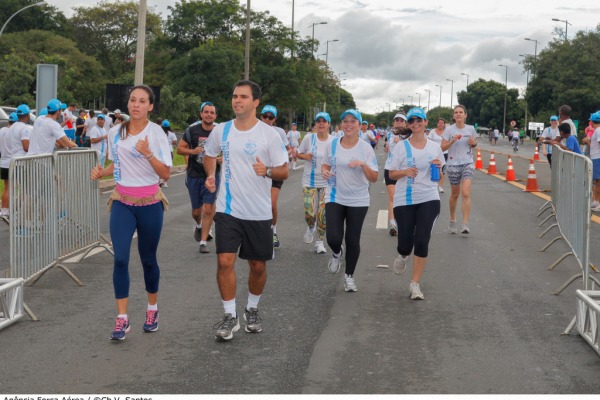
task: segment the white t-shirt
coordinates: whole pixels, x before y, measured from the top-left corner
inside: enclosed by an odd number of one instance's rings
[[[167,137],[168,142],[171,146],[172,147],[176,147],[177,145],[177,137],[175,133],[171,131],[169,131]],[[175,144],[172,143],[175,142]]]
[[[473,158],[472,149],[468,142],[470,137],[477,137],[474,127],[470,125],[465,125],[465,127],[460,129],[454,124],[446,128],[442,136],[442,138],[448,142],[452,141],[452,137],[457,134],[462,135],[462,138],[453,143],[448,150],[448,165],[458,165],[473,164]]]
[[[331,137],[332,135],[335,139],[335,137],[340,138],[344,136],[344,132],[340,130],[336,131],[338,132],[334,131],[331,133]]]
[[[400,136],[401,135],[396,135],[391,132],[393,131],[388,131],[386,135],[387,137],[388,153],[388,157],[387,157],[384,169],[389,171],[390,170],[389,166],[392,158],[393,158],[393,150],[398,143],[402,140]]]
[[[108,140],[108,158],[114,162],[114,181],[119,184],[126,187],[140,187],[153,185],[158,183],[159,177],[152,167],[149,161],[140,153],[136,150],[135,146],[138,141],[147,137],[149,141],[149,146],[151,151],[157,159],[167,166],[172,167],[171,151],[171,147],[163,130],[160,126],[150,121],[143,131],[134,136],[128,136],[123,141],[120,137],[121,124],[110,129]]]
[[[216,211],[244,220],[261,221],[272,219],[271,198],[271,190],[272,180],[256,174],[252,165],[257,162],[257,157],[268,167],[278,167],[288,163],[288,154],[277,131],[260,120],[248,131],[239,131],[232,120],[231,123],[222,123],[215,127],[205,143],[205,154],[211,157],[216,157],[222,153],[223,157],[220,182],[216,205]],[[229,132],[224,142],[224,129],[229,125]]]
[[[296,130],[296,131],[290,130],[287,135],[290,147],[296,148],[299,146],[300,136],[300,132]]]
[[[405,140],[394,149],[390,170],[401,170],[414,167],[418,169],[417,177],[405,177],[398,179],[396,183],[393,203],[394,207],[417,204],[440,199],[438,188],[438,182],[431,181],[431,161],[437,159],[441,161],[443,166],[445,163],[443,153],[440,146],[432,140],[428,140],[423,149],[416,149],[410,144],[409,140]]]
[[[363,132],[362,129],[359,133],[359,135],[360,139],[364,140],[367,144],[371,145],[372,141],[374,142],[376,139],[372,132],[373,131],[367,130]]]
[[[30,137],[30,142],[29,149],[27,154],[29,155],[48,154],[54,152],[56,141],[66,136],[64,131],[58,122],[47,116],[43,116],[36,119]]]
[[[94,143],[90,143],[90,148],[95,150],[98,152],[99,160],[104,156],[105,157],[107,150],[107,139]],[[89,139],[96,139],[107,135],[106,131],[102,128],[97,125],[94,126],[89,134]]]
[[[114,125],[114,123],[112,117],[105,115],[105,123],[104,128],[108,133],[110,130]]]
[[[593,159],[599,159],[600,157],[600,128],[596,128],[590,139],[590,158]]]
[[[306,167],[304,169],[302,181],[303,187],[322,188],[327,186],[327,181],[322,176],[321,167],[327,147],[334,138],[328,134],[326,140],[322,141],[319,139],[317,134],[311,133],[307,133],[304,138],[298,149],[298,153],[305,154],[312,154],[312,160],[310,160],[310,168]]]
[[[494,129],[493,134],[494,134],[494,138],[499,138],[499,131],[498,129]]]
[[[6,149],[6,154],[2,151],[2,159],[5,159],[5,156],[8,157],[10,164],[10,159],[17,157],[24,156],[28,153],[24,150],[22,140],[30,140],[32,128],[33,127],[20,121],[16,121],[9,129],[8,132],[8,136],[5,143]],[[9,168],[7,167],[1,166],[4,168]]]
[[[86,130],[86,135],[89,135],[91,131],[92,128],[97,125],[97,119],[96,117],[90,118],[88,117],[85,121],[84,125],[87,127]],[[106,127],[106,122],[105,125]]]
[[[274,126],[272,127],[276,130],[280,137],[285,147],[289,145],[289,143],[287,135],[283,129],[279,127]]]
[[[10,128],[8,126],[6,127],[0,128],[0,168],[9,168],[11,159],[9,156],[8,148],[9,136],[9,132]]]
[[[359,160],[364,162],[374,171],[378,171],[378,163],[372,146],[360,139],[352,149],[346,149],[342,147],[338,138],[334,138],[328,145],[326,151],[325,156],[322,163],[331,166],[331,173],[333,174],[328,181],[325,197],[325,203],[333,202],[341,205],[354,207],[369,206],[370,202],[369,187],[369,182],[364,173],[362,167],[350,168],[349,163],[354,160]]]
[[[443,132],[441,136],[437,134],[435,129],[432,129],[428,135],[428,139],[429,139],[437,143],[441,146],[443,136]],[[443,151],[443,154],[447,154],[448,153],[447,149],[446,151]]]
[[[577,137],[576,127],[575,126],[573,121],[569,117],[569,119],[562,121],[562,123],[567,123],[570,125],[571,129],[571,135]]]
[[[542,139],[546,139],[553,140],[558,136],[560,136],[560,134],[558,128],[554,128],[554,129],[550,126],[546,128],[545,128],[541,135]],[[547,154],[552,154],[552,145],[548,144],[546,144],[547,148]]]

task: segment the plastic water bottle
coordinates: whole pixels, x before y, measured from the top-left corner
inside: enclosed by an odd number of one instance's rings
[[[437,164],[430,164],[431,176],[431,181],[435,182],[439,182],[441,178],[440,174],[440,170]]]

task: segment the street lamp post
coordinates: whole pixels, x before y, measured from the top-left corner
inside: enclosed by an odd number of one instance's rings
[[[411,95],[408,96],[409,98],[410,105],[413,105],[413,96]]]
[[[421,107],[421,103],[420,105],[421,99],[421,95],[418,91],[416,94],[418,94],[419,98],[418,102],[418,106]]]
[[[534,62],[534,67],[536,66],[537,62],[537,47],[540,42],[537,41],[537,40],[529,38],[526,38],[523,40],[535,42]],[[532,73],[535,74],[535,72],[536,71],[532,70]]]
[[[568,33],[567,35],[568,29],[568,25],[573,25],[569,23],[568,20],[561,20],[556,18],[552,18],[552,21],[561,22],[565,22],[565,41],[568,41]]]
[[[291,57],[293,60],[294,56],[295,38],[294,39],[295,34],[294,29],[294,23],[295,15],[294,17],[295,11],[295,0],[292,0],[292,13],[291,32],[292,45],[291,52]]]
[[[453,102],[453,94],[454,96],[453,89],[453,84],[455,82],[451,79],[446,79],[446,80],[451,82],[451,107],[450,107],[452,110]]]
[[[423,89],[427,92],[428,92],[428,102],[427,111],[429,111],[430,107],[430,100],[431,94],[431,90],[427,89]]]
[[[441,109],[442,95],[442,86],[436,84],[435,86],[440,88],[439,102],[439,106]]]
[[[507,83],[507,78],[508,66],[500,64],[497,66],[504,67],[505,69],[505,91],[504,106],[503,125],[503,132],[506,136],[505,126],[506,128],[506,119],[507,99],[507,90],[508,92]]]
[[[142,85],[143,83],[144,66],[145,50],[145,42],[147,6],[147,0],[140,0],[139,4],[138,19],[137,44],[136,49],[136,56],[134,78],[134,85]]]
[[[465,73],[462,73],[460,74],[467,77],[467,82],[466,91],[468,92],[469,79],[470,75]]]
[[[339,42],[339,39],[336,39],[332,40],[327,40],[326,43],[326,57],[325,62],[326,60],[326,66],[328,63],[328,43],[333,42]]]
[[[0,30],[0,36],[1,36],[4,30],[7,25],[11,20],[14,17],[21,12],[31,7],[47,5],[48,4],[44,1],[33,4],[31,4],[20,9],[10,16],[6,22],[4,24]]]
[[[315,25],[320,25],[327,24],[327,22],[317,22],[312,24],[308,27],[312,27],[312,52],[314,56],[314,39]]]
[[[528,112],[527,95],[529,79],[529,68],[527,68],[527,75],[526,82],[525,97],[524,95],[525,101],[525,127],[527,133],[528,127]],[[518,56],[525,58],[527,57],[527,55],[521,54]]]
[[[251,4],[251,0],[247,0],[246,20],[245,45],[245,61],[244,78],[249,81],[249,75],[250,53],[250,18]]]

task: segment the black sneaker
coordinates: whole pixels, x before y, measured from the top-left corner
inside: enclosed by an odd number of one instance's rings
[[[222,341],[227,341],[233,339],[233,333],[239,330],[240,326],[239,323],[238,318],[233,318],[231,314],[228,313],[224,315],[223,320],[215,324],[214,328],[216,328],[215,336],[217,340]]]
[[[262,320],[258,314],[258,308],[250,308],[250,310],[245,310],[244,315],[244,319],[246,322],[245,331],[251,333],[257,333],[262,331]]]
[[[195,241],[200,242],[201,240],[201,238],[202,228],[195,227],[194,232],[194,237]]]

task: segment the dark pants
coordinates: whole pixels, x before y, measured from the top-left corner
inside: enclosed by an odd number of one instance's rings
[[[357,264],[360,253],[360,239],[363,223],[369,207],[350,207],[331,202],[326,204],[326,214],[327,218],[326,231],[327,242],[332,251],[337,255],[340,251],[345,236],[345,262],[346,260],[345,273],[348,275],[353,275]]]
[[[440,199],[418,204],[394,207],[394,216],[396,220],[398,228],[398,243],[397,250],[400,255],[405,256],[410,255],[414,246],[414,255],[425,259],[428,255],[428,247],[433,226],[440,213]]]

